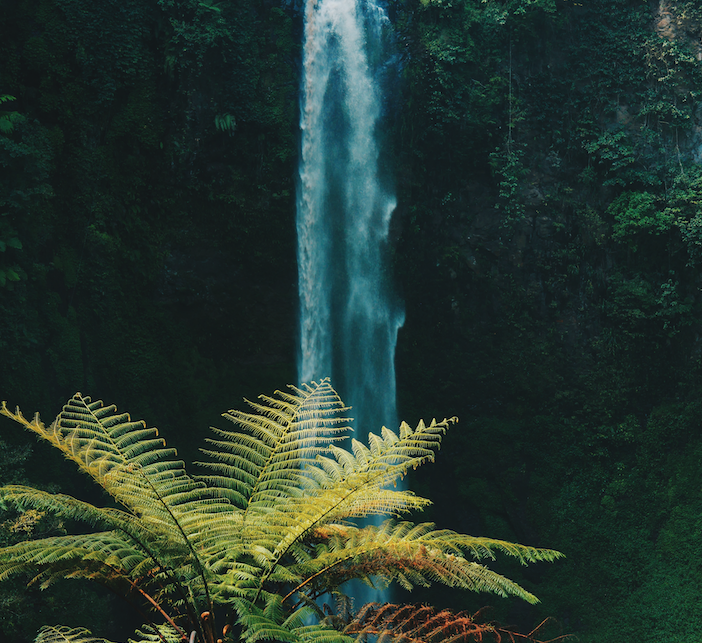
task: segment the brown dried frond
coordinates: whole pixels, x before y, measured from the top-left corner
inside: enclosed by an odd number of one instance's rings
[[[376,637],[378,643],[473,643],[477,642],[512,643],[528,642],[533,643],[552,643],[568,638],[564,636],[543,640],[538,637],[550,619],[546,619],[528,634],[522,634],[492,621],[482,621],[481,611],[473,614],[464,611],[458,612],[421,605],[369,603],[363,607],[345,629],[344,633],[353,636],[358,640],[369,635]]]

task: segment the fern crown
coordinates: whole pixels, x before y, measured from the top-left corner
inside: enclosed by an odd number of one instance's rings
[[[234,629],[245,643],[271,640],[295,643],[350,643],[362,630],[331,624],[314,600],[328,591],[343,597],[344,583],[355,578],[378,587],[395,582],[406,588],[438,582],[454,587],[537,601],[533,594],[482,564],[500,552],[526,563],[558,559],[559,552],[437,529],[431,524],[416,524],[398,519],[429,504],[428,500],[396,486],[409,470],[431,460],[453,418],[412,427],[402,422],[397,433],[383,427],[364,444],[350,437],[348,410],[327,379],[258,398],[247,412],[231,410],[223,415],[235,427],[215,430],[203,451],[202,476],[193,477],[155,429],[101,402],[76,393],[48,428],[37,416],[28,421],[18,409],[12,413],[3,402],[0,412],[51,443],[112,496],[116,507],[99,507],[72,497],[13,484],[0,489],[0,500],[21,510],[34,509],[89,524],[93,532],[30,540],[0,549],[0,582],[22,574],[44,587],[64,578],[88,578],[106,585],[134,601],[151,619],[135,635],[134,643],[198,640],[204,643],[232,640]],[[38,643],[105,641],[81,629],[44,627],[36,639]],[[359,520],[369,516],[385,517],[386,521],[363,527]]]

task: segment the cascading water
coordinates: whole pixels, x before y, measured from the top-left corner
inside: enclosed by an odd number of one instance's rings
[[[394,355],[398,331],[403,321],[403,313],[392,297],[387,271],[386,254],[389,222],[397,201],[385,187],[381,170],[382,84],[390,60],[387,49],[389,22],[383,8],[372,0],[306,0],[301,117],[301,158],[299,172],[297,225],[301,339],[298,377],[303,383],[329,376],[342,398],[353,407],[356,436],[364,441],[369,430],[376,431],[383,425],[393,428],[397,424]]]

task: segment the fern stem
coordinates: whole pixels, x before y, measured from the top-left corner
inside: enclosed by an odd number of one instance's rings
[[[302,586],[303,587],[321,575],[328,572],[333,568],[343,563],[353,559],[357,554],[355,555],[351,555],[342,559],[341,559],[326,567],[309,577],[301,583],[286,595],[282,600],[282,603],[289,599],[292,595],[301,590]]]
[[[209,612],[203,612],[201,615],[201,622],[203,626],[203,629],[206,643],[215,643],[215,624],[214,617],[213,613]]]
[[[149,623],[152,627],[163,643],[168,643],[164,636],[159,632],[155,624],[148,614],[143,611],[139,606],[139,605],[129,599],[127,594],[119,592],[108,583],[93,579],[96,582],[101,586],[105,588],[123,600],[133,609],[137,612],[143,620]],[[115,568],[108,565],[108,568],[113,570],[120,578],[124,578],[133,586],[134,586],[130,579],[119,573]]]
[[[109,564],[103,563],[105,567],[113,572],[115,578],[119,578],[123,579],[160,613],[167,622],[182,636],[186,636],[186,634],[160,606],[153,597],[136,585],[134,581],[119,570]],[[168,643],[162,634],[158,630],[153,621],[138,608],[138,606],[128,601],[138,613],[152,624],[154,630],[163,643]],[[106,587],[117,594],[116,590],[112,589],[108,583],[105,582],[100,584]],[[125,599],[127,595],[122,595]],[[91,580],[98,580],[94,578]]]
[[[126,530],[123,526],[118,529],[123,533],[145,552],[154,563],[159,570],[167,576],[165,577],[172,582],[183,601],[190,621],[194,624],[198,623],[196,613],[190,603],[182,585],[172,569],[162,563],[151,549],[135,535]]]
[[[176,624],[173,620],[161,607],[156,600],[138,586],[129,578],[125,577],[132,587],[134,589],[153,606],[174,629],[176,629],[181,636],[186,636],[186,632]],[[159,637],[166,642],[159,633]]]

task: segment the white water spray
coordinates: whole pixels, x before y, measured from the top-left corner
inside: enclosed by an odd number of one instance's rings
[[[382,424],[394,429],[397,423],[394,358],[397,335],[404,315],[391,297],[386,257],[389,223],[397,201],[384,186],[381,170],[382,75],[387,59],[384,43],[389,24],[384,10],[372,0],[306,0],[305,21],[300,161],[297,214],[300,325],[299,381],[306,382],[329,376],[343,399],[352,406],[357,438],[364,440],[369,430],[377,432]]]

